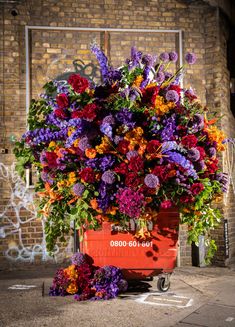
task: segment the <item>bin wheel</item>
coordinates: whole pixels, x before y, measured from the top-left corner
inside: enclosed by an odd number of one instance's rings
[[[169,278],[161,277],[158,279],[157,286],[158,290],[160,290],[162,292],[167,292],[169,290],[170,286],[170,282]]]

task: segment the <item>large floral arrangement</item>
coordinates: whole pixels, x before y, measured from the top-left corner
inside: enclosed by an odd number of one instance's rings
[[[53,280],[52,285],[50,288],[49,295],[54,296],[59,296],[74,295],[74,297],[77,301],[92,300],[106,300],[114,298],[121,292],[125,292],[128,286],[127,281],[123,279],[121,271],[119,268],[112,266],[105,266],[100,268],[96,268],[91,265],[85,255],[81,253],[75,253],[71,259],[71,265],[65,268],[58,269]]]
[[[176,52],[163,53],[158,56],[144,55],[133,46],[131,55],[124,65],[117,69],[109,66],[107,58],[97,45],[92,45],[91,49],[98,59],[101,69],[102,83],[96,85],[77,74],[71,75],[68,81],[51,81],[44,86],[45,92],[38,101],[32,100],[28,120],[29,129],[15,148],[19,171],[34,163],[39,172],[38,192],[40,213],[46,218],[47,245],[49,252],[53,250],[57,238],[63,239],[63,235],[69,231],[71,220],[75,220],[77,228],[96,228],[105,220],[114,221],[124,225],[131,219],[139,220],[140,227],[135,236],[141,239],[150,236],[146,228],[146,221],[154,217],[153,212],[176,205],[181,213],[182,222],[189,225],[189,240],[197,242],[199,234],[209,235],[209,230],[219,222],[220,212],[210,204],[217,199],[226,188],[227,178],[219,169],[217,154],[224,149],[225,134],[215,126],[217,119],[207,118],[207,108],[201,105],[193,90],[180,88],[180,78],[187,64],[193,64],[196,59],[194,54],[187,53],[185,59],[187,63],[173,74],[168,71],[170,64],[175,63],[178,57]],[[211,241],[211,249],[216,247]]]

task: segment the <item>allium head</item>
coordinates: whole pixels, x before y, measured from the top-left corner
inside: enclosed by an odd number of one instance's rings
[[[142,59],[142,63],[145,65],[149,66],[153,66],[153,64],[156,58],[155,58],[151,55],[149,54],[147,54],[143,56]]]
[[[185,59],[188,64],[190,64],[190,65],[195,63],[196,61],[196,55],[193,53],[188,53],[185,55]]]
[[[160,54],[159,59],[163,62],[165,63],[169,61],[169,54],[166,52],[164,52]]]
[[[129,160],[133,157],[134,157],[138,156],[138,152],[134,150],[130,151],[128,151],[126,155],[127,159]]]
[[[213,157],[217,156],[216,155],[216,149],[214,147],[210,147],[208,150],[208,154],[210,158]]]
[[[173,51],[169,53],[169,61],[174,62],[176,62],[178,59],[178,54],[174,51]]]
[[[199,160],[200,158],[200,153],[196,148],[192,148],[188,150],[188,159],[194,162]]]
[[[115,173],[113,171],[109,170],[108,170],[103,173],[101,178],[104,183],[112,185],[110,184],[113,184],[115,181]]]
[[[81,266],[81,265],[86,263],[85,255],[82,253],[78,252],[74,254],[73,255],[71,258],[71,263],[72,265]]]
[[[153,174],[147,174],[145,177],[144,182],[146,186],[150,188],[154,188],[158,187],[160,183],[159,184],[159,180],[157,176]]]
[[[161,84],[165,79],[165,74],[162,72],[158,72],[155,78],[157,83]]]
[[[73,191],[75,195],[79,196],[83,196],[82,195],[85,189],[85,186],[84,185],[80,183],[76,183],[73,187]]]
[[[168,72],[166,72],[164,73],[165,77],[165,80],[167,80],[171,78],[173,76],[172,73]]]
[[[168,92],[167,90],[166,96],[166,100],[170,102],[175,102],[175,103],[179,101],[179,97],[178,93],[174,90],[169,90]]]
[[[80,150],[84,151],[88,148],[90,147],[89,141],[87,137],[85,136],[81,138],[79,142],[78,146],[80,149]]]
[[[106,123],[105,124],[113,125],[115,122],[114,118],[111,114],[103,118],[102,123],[102,124]]]

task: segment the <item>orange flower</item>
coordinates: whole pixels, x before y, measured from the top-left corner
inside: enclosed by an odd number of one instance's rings
[[[51,188],[49,184],[50,183],[45,183],[45,191],[43,192],[38,192],[37,194],[41,197],[48,197],[50,198],[44,206],[42,210],[40,212],[44,214],[46,216],[50,215],[49,214],[50,205],[54,202],[56,201],[60,201],[63,197],[58,193],[54,191]]]
[[[77,293],[78,289],[77,285],[75,284],[77,283],[72,283],[67,287],[66,291],[68,292],[66,293],[73,294]]]
[[[165,101],[163,97],[161,96],[157,96],[155,102],[155,108],[157,115],[161,116],[162,115],[166,114],[167,113],[172,109],[175,107],[175,103],[173,102],[166,102],[165,104]]]
[[[207,128],[206,127],[207,134],[208,132],[208,137],[211,142],[216,142],[217,144],[217,150],[220,151],[224,151],[226,147],[225,147],[224,143],[223,145],[222,143],[226,137],[224,133],[217,128],[217,126],[211,126]]]
[[[138,75],[134,81],[132,85],[133,86],[140,87],[140,83],[141,84],[143,80],[143,76],[142,75]]]
[[[105,212],[108,214],[115,215],[117,211],[117,207],[111,206],[113,207],[107,208],[109,209]]]
[[[94,199],[90,200],[90,203],[91,207],[99,213],[102,213],[102,208],[101,210],[98,206],[98,203],[95,197]]]
[[[104,136],[102,139],[102,140],[101,144],[96,146],[96,151],[100,154],[102,154],[110,150],[110,145],[109,140],[107,136]]]
[[[96,210],[98,207],[98,203],[95,197],[94,199],[90,200],[90,204],[93,209]]]
[[[90,159],[91,159],[95,158],[97,153],[95,149],[89,148],[88,147],[85,151],[85,155]]]

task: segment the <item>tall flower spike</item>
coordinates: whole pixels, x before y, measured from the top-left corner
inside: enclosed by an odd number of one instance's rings
[[[96,43],[92,43],[90,48],[91,50],[95,55],[99,63],[100,67],[101,75],[105,83],[107,81],[108,77],[109,70],[108,61],[107,57],[105,55],[98,45]]]

